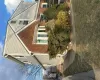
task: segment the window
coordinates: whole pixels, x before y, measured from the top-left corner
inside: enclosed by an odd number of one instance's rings
[[[27,25],[28,24],[28,20],[23,20],[25,21],[21,20],[19,22],[20,25]]]
[[[28,21],[26,19],[23,23],[23,25],[27,25],[28,23]]]
[[[38,37],[48,37],[48,35],[38,34]]]
[[[38,30],[38,32],[46,32],[46,30]]]
[[[43,40],[39,39],[38,38],[37,43],[48,43],[48,41],[47,40]]]
[[[43,8],[46,8],[48,6],[45,4],[43,4]]]
[[[23,21],[19,21],[19,24],[23,24]]]
[[[28,63],[28,61],[24,61],[22,62]]]
[[[12,20],[11,23],[14,24],[17,22],[14,20]]]
[[[45,26],[40,26],[39,24],[39,28],[43,28],[44,30]]]
[[[41,14],[40,17],[43,18],[43,14]]]
[[[46,16],[44,14],[40,14],[41,21],[42,20],[46,20]]]
[[[48,6],[48,4],[46,3],[42,3],[42,7],[41,5],[42,8],[47,8]]]

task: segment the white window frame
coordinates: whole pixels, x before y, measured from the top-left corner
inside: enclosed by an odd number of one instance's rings
[[[42,9],[44,4],[45,6],[46,4],[46,9],[48,5],[48,3],[42,3],[41,6]]]

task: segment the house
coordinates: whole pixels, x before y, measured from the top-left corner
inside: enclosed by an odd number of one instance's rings
[[[26,64],[37,64],[41,65],[44,69],[49,66],[55,66],[57,64],[57,60],[56,58],[52,59],[49,59],[48,48],[48,35],[45,28],[45,22],[43,19],[41,22],[41,17],[43,14],[43,13],[47,8],[48,3],[43,0],[36,0],[35,2],[31,2],[21,1],[20,3],[13,14],[8,22],[6,36],[4,49],[3,56],[14,61],[23,65]]]

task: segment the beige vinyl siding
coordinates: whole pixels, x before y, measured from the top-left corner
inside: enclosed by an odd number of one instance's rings
[[[33,57],[35,56],[26,56],[27,60],[33,64],[39,64],[38,61]]]
[[[21,22],[19,21],[23,21],[23,22],[27,20],[28,22],[28,24],[34,20],[35,20],[37,16],[37,12],[36,14],[38,3],[36,3],[28,9],[23,12],[15,17],[16,18],[11,19],[9,22],[14,31],[16,32],[25,27],[26,25],[22,24],[18,24]],[[12,21],[16,21],[16,23],[14,24],[10,22]]]
[[[6,38],[4,50],[4,54],[7,53],[5,54],[12,55],[25,55],[23,56],[28,55],[28,53],[21,43],[18,39],[17,37],[12,30],[10,26],[8,26],[7,29]]]
[[[42,55],[44,54],[40,55],[42,54],[38,55],[40,54],[34,54],[42,64],[52,65],[56,65],[57,63],[57,59],[56,58],[52,59],[49,59],[49,55],[47,54]]]

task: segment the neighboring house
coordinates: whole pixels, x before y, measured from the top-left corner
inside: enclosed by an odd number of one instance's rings
[[[3,56],[7,58],[17,62],[24,65],[25,63],[30,64],[39,64],[44,68],[48,66],[52,66],[57,64],[57,59],[55,58],[53,59],[49,59],[48,48],[48,36],[45,29],[45,22],[44,20],[40,20],[42,14],[43,16],[43,13],[47,8],[48,3],[43,0],[37,0],[34,2],[29,2],[21,1],[11,18],[8,22],[7,30],[6,35],[4,50]]]

